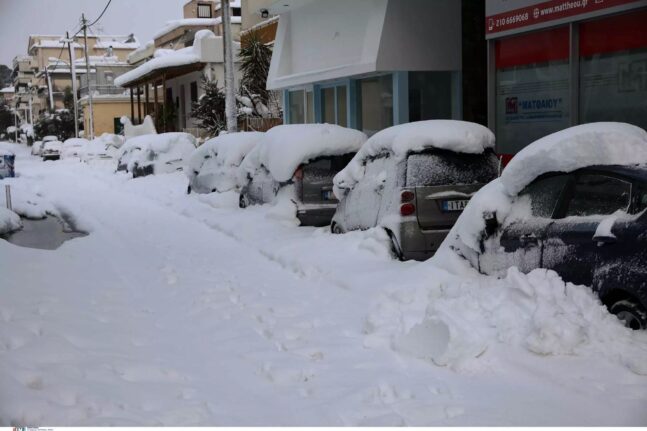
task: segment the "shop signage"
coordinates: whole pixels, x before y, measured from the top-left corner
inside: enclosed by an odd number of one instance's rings
[[[494,0],[488,0],[488,9],[504,10],[486,17],[486,35],[525,27],[594,12],[609,8],[632,3],[645,3],[639,0],[552,0],[531,4],[527,1],[521,0],[516,1]],[[505,10],[514,5],[525,5],[525,6],[509,10]]]

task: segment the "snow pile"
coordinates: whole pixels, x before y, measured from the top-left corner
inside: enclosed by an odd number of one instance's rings
[[[32,185],[26,185],[17,178],[10,180],[6,179],[2,182],[11,186],[11,191],[12,211],[20,216],[31,219],[40,219],[45,218],[48,214],[55,215],[59,214],[58,210],[47,200],[43,196],[40,187]],[[6,203],[4,191],[0,196],[0,207],[6,208]]]
[[[239,166],[244,158],[256,145],[265,134],[257,132],[239,132],[241,133],[224,134],[209,140],[194,151],[189,160],[186,173],[194,191],[201,193],[209,193],[215,190],[223,192],[236,188],[238,183],[236,177]]]
[[[432,281],[423,287],[405,286],[381,295],[367,319],[365,344],[370,347],[388,347],[406,355],[458,370],[479,369],[479,357],[486,361],[507,347],[522,348],[531,353],[543,356],[602,356],[618,362],[636,374],[647,375],[647,333],[628,329],[602,305],[596,295],[587,287],[564,283],[556,273],[540,268],[526,275],[512,267],[503,280],[488,277],[456,278],[435,269]]]
[[[123,87],[129,83],[147,75],[155,70],[198,63],[216,62],[215,47],[217,39],[213,32],[209,30],[200,30],[195,35],[194,41],[192,46],[176,50],[166,55],[157,56],[136,68],[121,75],[114,80],[115,85]]]
[[[537,177],[546,172],[571,172],[580,168],[597,165],[628,165],[647,162],[647,132],[639,127],[624,123],[606,122],[600,122],[575,126],[549,135],[536,141],[518,153],[506,167],[501,177],[505,190],[509,195],[514,196]]]
[[[477,154],[483,153],[486,149],[493,148],[495,143],[495,138],[493,133],[485,127],[475,123],[453,120],[429,120],[394,126],[381,131],[370,137],[346,168],[337,174],[334,181],[337,196],[343,195],[339,187],[352,189],[357,182],[363,177],[366,159],[385,153],[391,153],[398,159],[405,158],[409,153],[422,151],[429,148],[445,149],[457,152]]]
[[[452,229],[436,255],[436,259],[453,259],[446,254],[456,252],[474,263],[485,228],[485,217],[495,217],[499,226],[506,226],[518,192],[540,175],[550,172],[568,172],[588,166],[622,164],[634,164],[647,162],[647,132],[637,127],[621,123],[591,123],[566,129],[535,141],[516,155],[504,170],[502,176],[481,189],[472,198]]]
[[[61,155],[61,159],[76,157],[80,157],[85,148],[89,143],[88,139],[78,138],[70,138],[65,141],[62,146]]]
[[[121,123],[124,127],[124,135],[126,139],[132,138],[138,136],[150,134],[157,134],[157,133],[152,116],[146,115],[141,125],[133,125],[129,118],[123,115],[120,120]]]
[[[122,159],[119,163],[125,162],[128,170],[131,171],[137,166],[142,167],[153,165],[155,173],[162,173],[171,172],[183,168],[185,162],[196,149],[197,143],[195,137],[187,133],[176,132],[178,133],[166,133],[154,135],[143,135],[128,139],[121,149]],[[126,161],[122,160],[124,155],[128,156]]]
[[[0,206],[0,235],[15,231],[21,229],[22,225],[20,218],[17,214],[7,209],[4,206]]]
[[[366,135],[359,131],[329,124],[300,124],[298,125],[285,125],[277,126],[269,130],[259,145],[258,161],[262,166],[266,167],[274,179],[280,182],[289,180],[300,165],[322,156],[334,156],[357,152],[367,139]]]

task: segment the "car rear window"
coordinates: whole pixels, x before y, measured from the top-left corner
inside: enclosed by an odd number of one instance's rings
[[[493,152],[488,152],[481,154],[467,154],[436,150],[431,152],[412,154],[407,158],[406,185],[410,187],[486,183],[497,177],[498,170],[498,161]]]
[[[311,172],[316,171],[320,172],[324,171],[334,173],[338,172],[345,168],[352,158],[353,158],[354,154],[348,154],[340,156],[335,156],[321,157],[314,160],[305,165],[303,169],[307,172],[309,171]]]

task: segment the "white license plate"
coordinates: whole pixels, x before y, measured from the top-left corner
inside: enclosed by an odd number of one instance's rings
[[[462,211],[466,207],[469,202],[469,200],[448,200],[442,202],[442,209],[445,211]]]

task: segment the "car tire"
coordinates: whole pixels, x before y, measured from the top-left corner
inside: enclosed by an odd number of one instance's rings
[[[244,209],[248,207],[249,205],[249,200],[247,196],[245,194],[241,193],[239,196],[239,208]]]
[[[647,329],[647,311],[640,303],[633,299],[623,299],[616,302],[609,307],[609,311],[614,314],[629,328],[635,330],[643,330]]]
[[[331,233],[334,234],[343,234],[344,232],[344,230],[336,223],[332,223],[331,226]]]

